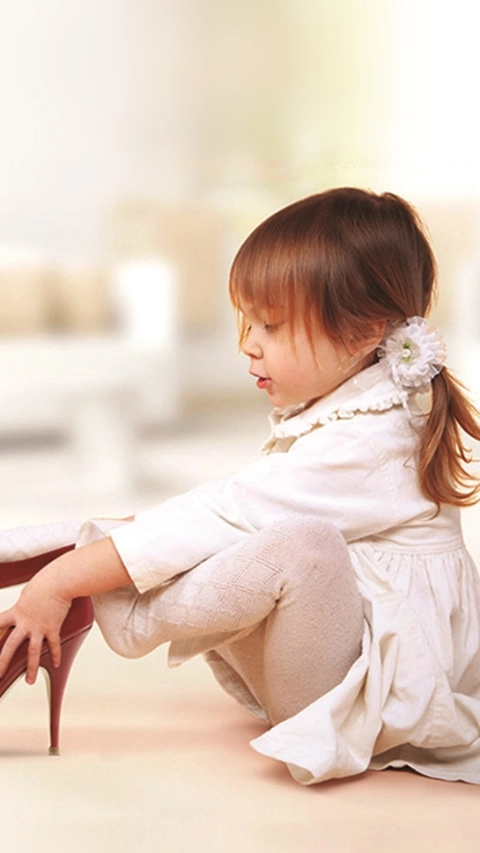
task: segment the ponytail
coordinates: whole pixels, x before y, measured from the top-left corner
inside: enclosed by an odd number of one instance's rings
[[[471,461],[471,452],[465,447],[462,431],[475,440],[480,441],[480,414],[466,395],[464,386],[444,367],[432,380],[432,395],[431,408],[422,431],[419,455],[419,477],[423,493],[437,504],[444,503],[460,506],[469,506],[479,500],[480,485],[479,478],[465,469]]]

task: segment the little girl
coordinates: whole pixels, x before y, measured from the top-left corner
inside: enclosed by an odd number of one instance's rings
[[[369,769],[408,766],[428,776],[480,783],[480,580],[462,539],[459,508],[474,501],[479,488],[468,468],[460,431],[480,440],[478,415],[445,365],[444,343],[426,320],[434,293],[435,262],[415,211],[400,197],[347,188],[330,190],[290,205],[263,222],[240,248],[231,270],[230,295],[239,318],[240,343],[257,386],[272,402],[271,431],[260,458],[237,474],[199,487],[124,521],[93,520],[78,527],[55,525],[9,531],[0,543],[4,587],[30,578],[15,606],[0,615],[0,690],[22,670],[31,684],[40,665],[48,669],[54,682],[71,640],[87,629],[88,618],[74,620],[79,597],[94,596],[95,617],[108,644],[119,654],[136,658],[169,641],[169,663],[173,666],[202,653],[222,686],[269,727],[251,743],[257,751],[286,763],[293,777],[304,785]],[[61,554],[76,539],[77,548]]]

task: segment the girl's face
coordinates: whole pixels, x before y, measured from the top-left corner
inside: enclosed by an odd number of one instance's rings
[[[241,307],[247,321],[247,333],[241,347],[242,351],[250,360],[250,373],[257,381],[257,388],[266,391],[272,406],[283,409],[289,406],[312,401],[327,394],[360,369],[362,365],[340,344],[335,344],[320,332],[315,334],[315,343],[312,347],[303,324],[296,324],[292,332],[288,320],[280,313],[258,310],[249,305]]]

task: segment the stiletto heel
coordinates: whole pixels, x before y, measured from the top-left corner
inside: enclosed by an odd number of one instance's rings
[[[87,634],[89,629],[67,640],[62,646],[62,658],[60,667],[54,668],[49,657],[45,660],[44,671],[47,676],[49,691],[50,713],[50,740],[49,755],[59,755],[59,733],[62,702],[67,680],[75,657]]]
[[[93,623],[93,606],[90,597],[81,597],[74,600],[61,628],[61,649],[62,653],[60,667],[54,668],[47,641],[44,642],[39,665],[45,672],[49,689],[50,741],[49,753],[53,755],[59,755],[59,736],[62,702],[66,684],[73,662],[78,651]],[[0,680],[0,699],[12,685],[26,672],[27,665],[28,639],[19,646],[14,655],[5,674]],[[0,650],[8,635],[8,630],[5,635],[0,638]]]
[[[72,544],[31,557],[16,561],[4,563],[0,563],[0,588],[4,588],[28,582],[32,577],[48,564],[65,553],[73,549],[76,545]]]

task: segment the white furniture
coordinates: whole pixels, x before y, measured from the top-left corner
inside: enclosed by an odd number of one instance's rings
[[[97,491],[128,489],[134,475],[134,444],[137,431],[147,423],[173,420],[178,415],[180,393],[174,370],[175,352],[160,348],[145,348],[118,335],[94,337],[63,338],[45,337],[0,340],[0,437],[26,435],[34,440],[43,434],[63,432],[69,440],[75,460],[74,467],[90,489]]]
[[[110,292],[114,328],[93,334],[52,333],[30,324],[28,333],[0,335],[0,438],[31,436],[33,441],[45,433],[64,434],[70,442],[74,462],[73,469],[91,491],[111,491],[128,489],[134,479],[135,447],[136,436],[142,428],[171,421],[178,416],[180,405],[180,382],[178,368],[178,334],[176,280],[173,268],[160,259],[132,259],[113,271]],[[25,283],[24,292],[16,294],[28,303],[28,292],[42,306],[41,297],[48,298],[41,268],[25,277],[25,265],[19,280]],[[25,307],[15,303],[14,275],[3,269],[2,301],[7,314]]]

